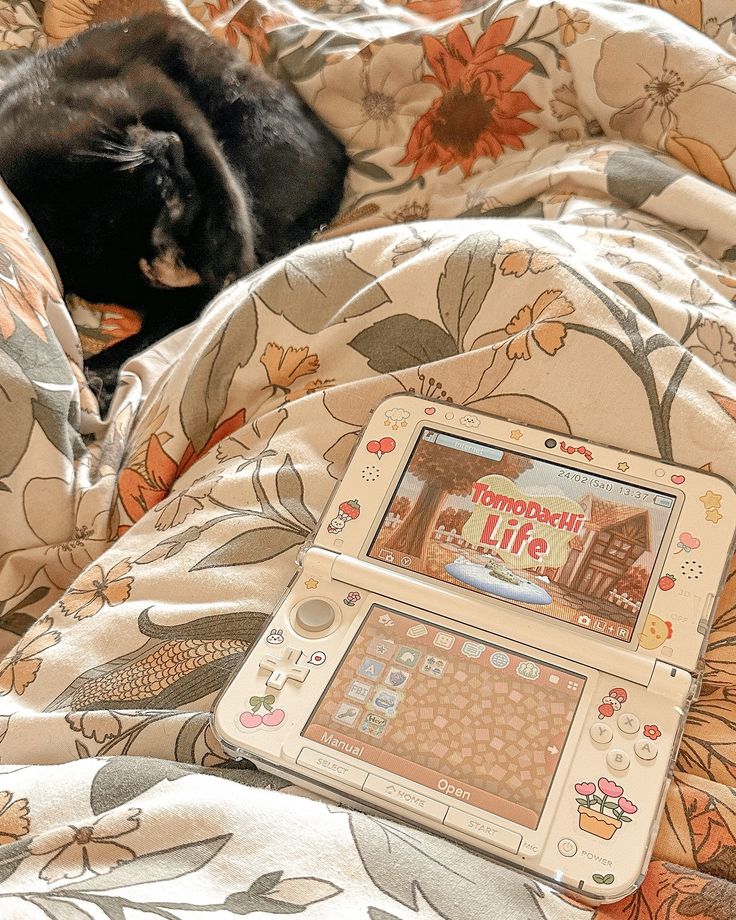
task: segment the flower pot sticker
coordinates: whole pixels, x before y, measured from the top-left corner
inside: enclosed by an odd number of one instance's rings
[[[627,822],[632,821],[630,816],[636,812],[639,808],[623,796],[624,789],[613,781],[606,778],[599,778],[597,785],[591,781],[575,784],[575,789],[580,797],[576,799],[578,806],[578,817],[580,829],[597,837],[608,840]]]
[[[582,805],[578,805],[579,821],[579,826],[581,830],[603,839],[611,839],[615,833],[623,825],[620,821],[608,815],[599,812]]]

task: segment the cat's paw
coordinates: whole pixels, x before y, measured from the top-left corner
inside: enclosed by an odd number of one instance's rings
[[[228,201],[222,199],[209,213],[205,222],[201,243],[203,256],[199,260],[203,281],[213,287],[219,289],[246,275],[257,267],[258,263],[252,242],[252,226],[249,219]]]

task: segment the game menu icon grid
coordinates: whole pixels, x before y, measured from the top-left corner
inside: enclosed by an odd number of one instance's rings
[[[448,792],[462,801],[529,828],[536,829],[586,682],[586,677],[494,644],[488,644],[374,604],[302,733],[304,737],[433,789]]]

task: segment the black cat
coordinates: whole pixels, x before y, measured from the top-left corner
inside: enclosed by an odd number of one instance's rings
[[[143,316],[143,330],[87,362],[110,391],[123,360],[174,329],[191,321],[215,292],[239,276],[306,241],[315,229],[332,218],[339,207],[348,160],[344,148],[293,91],[244,61],[233,51],[188,22],[162,14],[153,14],[95,27],[42,54],[22,62],[0,92],[0,174],[32,219],[56,262],[65,290],[95,302],[115,303],[137,309]]]

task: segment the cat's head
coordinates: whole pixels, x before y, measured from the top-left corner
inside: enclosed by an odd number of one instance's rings
[[[123,124],[89,113],[65,132],[23,145],[23,162],[9,166],[6,181],[29,213],[56,262],[66,290],[93,300],[144,306],[146,289],[202,288],[203,299],[254,268],[253,234],[246,202],[233,183],[218,181],[218,170],[196,160],[177,132],[158,130],[136,120]]]

